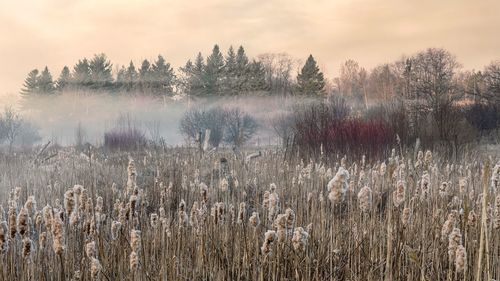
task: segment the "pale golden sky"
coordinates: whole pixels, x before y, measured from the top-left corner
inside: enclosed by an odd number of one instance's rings
[[[338,73],[339,64],[348,58],[356,59],[362,66],[370,68],[380,63],[393,61],[403,54],[409,54],[427,47],[444,47],[454,53],[465,68],[480,68],[494,59],[500,59],[500,0],[329,0],[203,0],[199,1],[147,0],[0,0],[0,106],[5,101],[1,97],[17,95],[27,73],[34,68],[42,68],[47,65],[56,79],[65,63],[71,67],[80,58],[102,52],[106,53],[115,65],[126,64],[132,59],[138,65],[143,58],[151,59],[160,53],[176,67],[183,65],[187,59],[194,57],[197,52],[209,53],[214,43],[219,43],[225,51],[229,45],[244,45],[249,55],[254,56],[266,52],[286,52],[303,60],[310,52],[317,58],[326,75],[330,78]]]

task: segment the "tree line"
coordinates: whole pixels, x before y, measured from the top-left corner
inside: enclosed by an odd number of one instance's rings
[[[113,65],[104,54],[97,54],[91,59],[81,59],[71,69],[65,65],[58,78],[54,80],[47,66],[40,72],[37,68],[29,72],[21,91],[23,96],[40,95],[52,95],[68,91],[81,91],[104,92],[119,94],[140,94],[161,97],[168,97],[177,94],[183,94],[194,97],[232,96],[246,94],[275,95],[289,95],[321,97],[332,93],[355,100],[367,105],[369,100],[390,100],[394,98],[402,98],[410,100],[431,99],[436,106],[440,102],[442,97],[469,98],[476,100],[500,102],[500,61],[494,61],[482,70],[462,70],[455,56],[445,49],[431,48],[416,53],[410,56],[404,56],[395,62],[382,64],[368,70],[352,59],[347,60],[339,66],[339,76],[326,80],[316,61],[311,54],[303,64],[285,53],[277,54],[266,53],[252,59],[248,57],[243,46],[235,49],[231,46],[224,55],[216,44],[206,59],[201,52],[176,71],[160,54],[155,61],[144,60],[138,69],[131,60],[128,66],[119,66],[113,72]]]
[[[275,92],[286,93],[292,90],[292,59],[286,54],[271,54],[263,55],[256,59],[250,59],[246,54],[245,49],[241,46],[236,50],[231,46],[224,56],[218,45],[214,45],[210,55],[204,58],[201,52],[197,54],[194,60],[189,60],[177,72],[160,54],[155,61],[144,60],[138,69],[131,60],[128,66],[121,66],[113,72],[113,65],[104,54],[97,54],[90,60],[86,58],[79,60],[70,71],[69,66],[64,66],[58,78],[54,79],[47,66],[40,72],[37,68],[29,72],[20,94],[26,97],[37,95],[49,96],[68,91],[81,91],[104,92],[119,94],[140,94],[161,97],[168,97],[178,93],[186,94],[193,97],[231,96],[250,93],[268,93]],[[324,92],[325,80],[315,60],[311,54],[297,77],[297,82],[292,91],[307,95],[318,95]]]

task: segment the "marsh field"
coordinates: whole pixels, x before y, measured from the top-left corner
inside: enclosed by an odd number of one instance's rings
[[[447,161],[437,152],[395,148],[385,156],[377,159],[357,158],[342,155],[303,160],[287,155],[285,150],[278,148],[247,149],[238,153],[228,150],[205,152],[186,147],[153,147],[137,151],[108,152],[90,147],[83,149],[49,147],[43,150],[1,156],[0,165],[1,177],[0,280],[487,280],[498,279],[500,274],[500,165],[497,159],[472,152],[456,161]]]

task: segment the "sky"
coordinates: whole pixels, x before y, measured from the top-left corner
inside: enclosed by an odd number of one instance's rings
[[[286,52],[299,59],[305,60],[309,54],[313,54],[328,79],[337,75],[340,63],[352,58],[368,69],[381,63],[394,61],[404,54],[410,54],[429,47],[445,48],[452,52],[466,69],[481,69],[492,60],[500,59],[500,0],[473,0],[322,0],[180,0],[35,0],[0,0],[0,106],[16,99],[27,73],[34,68],[42,69],[47,65],[56,79],[64,65],[73,66],[78,59],[104,52],[116,66],[126,64],[132,59],[137,66],[144,59],[153,59],[160,53],[176,68],[182,65],[200,51],[206,56],[217,42],[225,52],[230,45],[243,45],[250,56],[271,52]]]

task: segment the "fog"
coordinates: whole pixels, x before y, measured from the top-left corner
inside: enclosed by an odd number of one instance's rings
[[[185,144],[187,140],[182,136],[179,130],[179,122],[186,111],[193,108],[207,109],[215,106],[238,108],[251,115],[257,120],[259,127],[257,135],[251,140],[250,144],[275,144],[277,140],[272,128],[271,122],[275,116],[288,112],[293,105],[304,100],[280,97],[243,97],[219,99],[206,99],[192,100],[184,99],[174,100],[170,98],[163,100],[142,96],[116,96],[105,94],[87,94],[65,93],[56,97],[32,98],[21,102],[20,112],[23,117],[31,122],[38,128],[44,142],[50,140],[61,145],[73,145],[76,141],[76,133],[78,126],[82,129],[84,136],[83,141],[98,145],[102,144],[105,131],[114,128],[120,119],[132,120],[134,125],[140,127],[149,139],[153,138],[155,134],[159,134],[168,145],[180,145]]]

